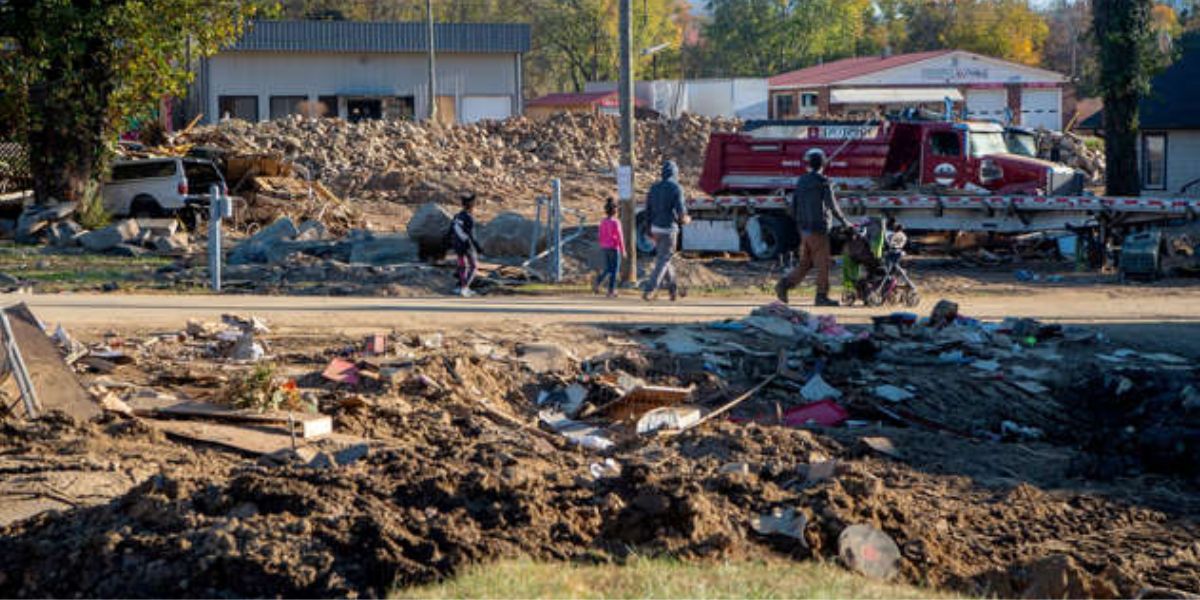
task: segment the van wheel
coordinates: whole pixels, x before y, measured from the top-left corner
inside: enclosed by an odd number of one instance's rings
[[[785,216],[768,214],[751,217],[746,224],[743,236],[743,246],[752,257],[758,260],[769,260],[792,251],[797,247],[799,241],[794,222]]]
[[[142,219],[159,218],[164,214],[160,204],[153,197],[147,196],[139,196],[133,199],[130,210],[130,216],[135,219]]]

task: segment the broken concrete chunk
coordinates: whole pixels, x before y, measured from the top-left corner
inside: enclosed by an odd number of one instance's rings
[[[109,251],[123,245],[127,245],[138,238],[140,229],[136,221],[132,219],[126,219],[110,226],[81,235],[78,239],[80,244],[87,249],[94,252],[100,252]]]
[[[661,430],[670,430],[679,431],[691,426],[698,422],[702,415],[699,407],[683,405],[676,406],[662,407],[651,410],[638,419],[636,429],[638,434],[646,435]]]
[[[763,536],[780,535],[792,538],[800,541],[802,545],[807,546],[804,536],[804,531],[807,525],[807,519],[805,515],[791,507],[783,508],[776,507],[769,513],[756,516],[751,520],[751,525],[755,532]]]

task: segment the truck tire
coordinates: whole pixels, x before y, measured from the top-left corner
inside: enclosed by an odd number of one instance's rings
[[[163,209],[157,200],[151,196],[145,195],[141,195],[134,198],[130,206],[129,216],[135,219],[157,218],[163,216]]]
[[[786,216],[766,214],[752,217],[747,221],[743,234],[743,245],[745,249],[755,260],[770,260],[795,250],[799,241],[794,222]]]

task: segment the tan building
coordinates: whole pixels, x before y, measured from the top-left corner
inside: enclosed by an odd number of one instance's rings
[[[619,113],[619,93],[615,91],[609,91],[578,93],[553,93],[526,102],[525,115],[531,119],[543,120],[557,113],[584,113],[611,114],[615,115]],[[639,108],[644,106],[645,102],[638,98],[636,104]]]

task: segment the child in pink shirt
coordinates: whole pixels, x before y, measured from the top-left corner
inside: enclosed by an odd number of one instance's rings
[[[605,207],[606,218],[601,221],[599,227],[599,244],[604,256],[605,265],[594,281],[593,288],[593,293],[599,293],[601,284],[608,278],[608,297],[616,297],[615,291],[621,260],[625,253],[622,227],[620,221],[615,217],[616,209],[615,201],[611,197],[606,200]]]

